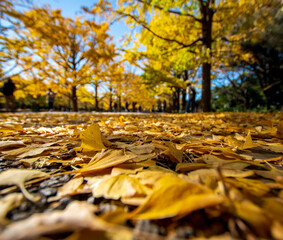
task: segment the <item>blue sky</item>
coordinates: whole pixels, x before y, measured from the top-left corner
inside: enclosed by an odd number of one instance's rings
[[[52,9],[61,9],[62,11],[62,15],[65,16],[69,17],[73,17],[76,15],[80,15],[84,12],[80,9],[83,6],[89,7],[93,5],[98,0],[35,0],[34,3],[38,6],[46,5],[46,4],[50,5]],[[119,46],[120,45],[119,41],[122,37],[123,35],[129,31],[130,31],[124,23],[125,22],[120,22],[115,24],[114,24],[110,27],[110,31],[109,34],[113,36],[113,40],[115,44]],[[117,1],[112,1],[115,2]]]

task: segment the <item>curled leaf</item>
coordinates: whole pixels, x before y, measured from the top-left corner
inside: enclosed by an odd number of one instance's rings
[[[10,169],[0,173],[0,185],[15,185],[19,187],[25,197],[29,200],[35,202],[39,200],[40,199],[39,197],[35,197],[27,191],[25,187],[24,188],[24,183],[29,180],[36,178],[43,177],[49,175],[45,173],[38,170],[17,169],[16,169]]]

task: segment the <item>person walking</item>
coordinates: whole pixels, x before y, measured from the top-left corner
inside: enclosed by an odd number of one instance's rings
[[[51,111],[53,110],[53,107],[55,99],[56,93],[54,92],[49,88],[47,94],[48,110]]]
[[[192,83],[188,83],[187,85],[186,92],[187,103],[186,110],[187,113],[191,112],[192,113],[194,112],[195,104],[196,91],[194,87],[190,84]]]
[[[2,91],[4,95],[6,103],[6,110],[9,111],[14,112],[15,110],[15,101],[14,92],[16,89],[16,87],[11,78],[8,78],[6,82],[4,84]]]

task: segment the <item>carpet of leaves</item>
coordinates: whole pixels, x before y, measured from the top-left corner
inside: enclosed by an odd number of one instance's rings
[[[69,240],[84,239],[202,239],[283,239],[283,117],[282,113],[270,114],[246,113],[168,114],[121,114],[61,113],[0,113],[0,120],[0,239],[8,240],[23,239],[65,239]]]

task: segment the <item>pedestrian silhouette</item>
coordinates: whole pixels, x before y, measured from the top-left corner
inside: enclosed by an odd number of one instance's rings
[[[15,109],[15,101],[14,92],[16,89],[16,87],[11,78],[8,78],[4,85],[2,89],[2,91],[4,95],[6,103],[6,110],[8,111],[12,111],[12,113]]]
[[[49,111],[53,110],[53,107],[55,99],[56,93],[54,92],[49,88],[47,93],[47,97],[48,107]]]
[[[187,106],[186,111],[187,113],[191,112],[192,113],[194,112],[195,104],[196,91],[194,87],[190,84],[192,83],[188,83],[187,86],[186,90]]]

